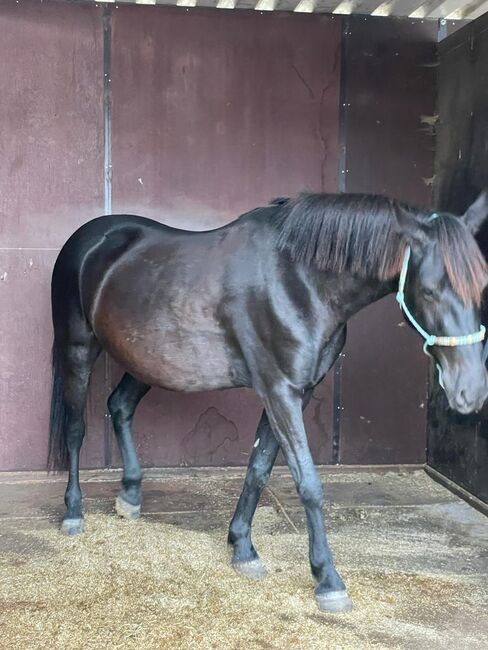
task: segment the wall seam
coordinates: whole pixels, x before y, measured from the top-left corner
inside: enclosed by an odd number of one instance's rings
[[[103,119],[104,141],[104,214],[112,214],[112,102],[111,79],[112,21],[112,8],[104,5],[103,12]],[[103,463],[105,467],[112,467],[112,430],[110,414],[105,404],[103,442]],[[111,392],[111,361],[109,356],[105,351],[103,355],[104,363],[104,393],[107,400]]]
[[[342,18],[341,36],[340,81],[339,106],[339,166],[338,189],[341,194],[347,190],[346,178],[347,174],[347,145],[346,141],[347,121],[347,70],[348,46],[350,31],[350,23],[349,18]],[[342,371],[343,355],[341,351],[333,368],[333,412],[332,435],[332,464],[339,464],[341,460],[341,424],[343,407],[342,402]]]

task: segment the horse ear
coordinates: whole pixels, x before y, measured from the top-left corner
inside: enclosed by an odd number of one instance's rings
[[[428,238],[417,219],[414,213],[407,208],[399,204],[395,204],[396,228],[397,232],[405,238],[409,245],[415,248],[421,248],[428,242]]]
[[[476,234],[485,220],[488,216],[488,190],[484,189],[476,200],[467,210],[461,218],[472,234]]]

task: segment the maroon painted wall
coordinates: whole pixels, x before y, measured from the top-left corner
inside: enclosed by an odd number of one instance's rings
[[[437,22],[392,19],[361,17],[348,18],[347,54],[346,131],[346,190],[350,192],[368,192],[384,194],[420,205],[431,205],[434,146],[433,132],[423,120],[434,114],[434,75],[436,56]],[[360,312],[348,325],[348,339],[342,363],[342,413],[339,462],[344,463],[407,463],[424,462],[426,443],[427,365],[420,339],[405,323],[394,297],[391,296]]]
[[[102,100],[103,80],[99,70],[102,57],[102,33],[101,10],[93,6],[70,5],[24,0],[20,4],[4,0],[0,4],[0,356],[0,469],[24,469],[39,468],[45,466],[50,390],[50,355],[52,335],[49,287],[51,270],[59,247],[76,227],[103,210],[103,125]],[[98,466],[103,462],[101,437],[92,436],[82,453],[85,466]],[[91,411],[97,429],[104,413],[99,395],[102,384],[95,377]]]
[[[341,60],[343,20],[337,17],[119,6],[112,13],[110,82],[113,112],[113,211],[138,212],[184,228],[203,229],[230,221],[237,214],[277,196],[303,190],[338,190],[340,119],[345,117],[346,190],[382,191],[423,202],[429,198],[420,178],[431,176],[431,153],[417,115],[429,110],[433,94],[430,67],[422,67],[432,47],[430,30],[408,20],[389,37],[390,21],[348,22],[347,60]],[[103,211],[103,10],[94,6],[24,1],[19,5],[0,0],[0,78],[2,82],[1,129],[9,135],[0,159],[0,469],[40,468],[44,465],[50,383],[49,360],[50,349],[49,276],[57,249],[76,226]],[[313,450],[319,463],[335,460],[333,445],[334,409],[342,409],[339,461],[345,462],[422,462],[425,426],[418,399],[425,387],[424,366],[416,352],[419,343],[405,329],[397,328],[400,318],[392,303],[386,303],[361,314],[352,326],[342,373],[342,402],[330,376],[319,388],[305,416]],[[141,405],[136,418],[136,439],[145,465],[221,465],[246,463],[260,408],[250,390],[184,396],[154,389]],[[104,449],[104,401],[109,391],[101,361],[92,383],[88,438],[84,448],[84,467],[119,463],[115,448]],[[340,81],[348,92],[347,110],[340,106]],[[385,66],[397,44],[402,54],[394,64]],[[121,370],[111,368],[110,384],[115,385]],[[375,40],[381,44],[378,52],[370,47]],[[387,125],[375,131],[378,119]],[[410,56],[420,44],[422,54]]]

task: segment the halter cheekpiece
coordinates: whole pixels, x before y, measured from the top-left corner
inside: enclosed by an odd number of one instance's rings
[[[427,348],[434,345],[448,347],[462,346],[474,344],[483,341],[485,337],[486,329],[482,324],[476,333],[459,336],[437,336],[429,333],[422,328],[408,308],[405,302],[404,291],[409,262],[411,254],[411,249],[408,245],[406,248],[400,275],[398,291],[396,295],[396,299],[404,313],[410,322],[417,331],[425,340],[423,348],[424,353],[432,357]],[[440,366],[436,364],[439,371],[439,383],[444,388],[442,377],[442,372]],[[435,213],[428,219],[430,221],[437,219],[439,215]]]

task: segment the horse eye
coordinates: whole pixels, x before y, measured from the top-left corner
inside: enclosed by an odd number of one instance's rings
[[[435,290],[431,288],[426,287],[422,289],[422,293],[425,298],[430,300],[434,299],[435,295]]]

